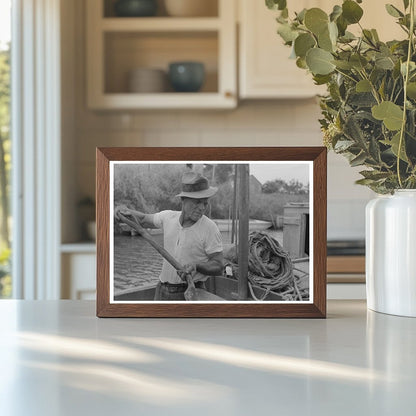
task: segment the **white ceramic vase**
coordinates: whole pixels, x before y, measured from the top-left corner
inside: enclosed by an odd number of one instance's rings
[[[367,204],[366,211],[366,276],[367,304],[368,308],[378,312],[403,316],[416,317],[416,190],[398,190],[391,196],[380,196]]]

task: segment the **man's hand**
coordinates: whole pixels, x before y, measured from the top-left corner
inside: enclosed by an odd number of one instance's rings
[[[132,210],[131,210],[124,205],[118,205],[120,206],[116,206],[114,210],[114,216],[117,220],[121,220],[119,214],[121,214],[125,216],[131,216],[132,214]]]
[[[186,275],[190,274],[192,278],[194,277],[197,271],[197,266],[195,263],[191,263],[183,266],[182,270],[178,270],[177,273],[182,280],[186,281]]]

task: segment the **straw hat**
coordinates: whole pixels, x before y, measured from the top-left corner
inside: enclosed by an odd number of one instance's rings
[[[182,192],[175,196],[179,197],[183,197],[199,199],[212,197],[217,192],[218,188],[209,186],[208,179],[200,174],[193,171],[189,171],[184,173],[182,177]]]

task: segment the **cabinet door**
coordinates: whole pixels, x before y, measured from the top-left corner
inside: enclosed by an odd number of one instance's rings
[[[303,70],[297,67],[295,61],[289,58],[292,50],[283,44],[282,38],[277,34],[276,11],[272,11],[267,8],[264,1],[239,0],[240,31],[239,66],[239,86],[241,98],[301,98],[310,97],[322,92],[322,87],[318,87],[313,84],[312,77]],[[316,0],[298,0],[295,6],[297,11],[312,7],[320,7],[328,11],[333,7],[324,7],[329,0],[322,1]]]
[[[62,299],[83,300],[90,300],[95,299],[96,285],[96,255],[92,253],[66,253],[62,255]]]

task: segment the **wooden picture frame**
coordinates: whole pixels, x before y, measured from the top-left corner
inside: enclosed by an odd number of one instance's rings
[[[326,223],[327,201],[326,193],[327,183],[327,150],[323,147],[250,147],[228,148],[163,148],[138,147],[134,148],[97,148],[96,155],[97,245],[97,317],[163,317],[258,318],[326,318]],[[140,169],[151,164],[179,166],[202,166],[206,169],[228,163],[234,165],[237,178],[239,170],[244,171],[243,165],[253,169],[264,166],[264,172],[280,171],[284,166],[309,169],[308,195],[310,210],[306,215],[308,227],[304,222],[284,216],[284,222],[288,224],[300,224],[307,233],[309,255],[306,272],[309,285],[302,294],[294,283],[299,297],[289,301],[277,300],[284,294],[274,297],[274,291],[263,287],[259,293],[256,285],[249,285],[250,292],[254,297],[247,296],[245,264],[249,261],[242,256],[244,243],[239,244],[239,266],[242,271],[239,275],[243,283],[237,282],[238,290],[230,292],[230,298],[224,297],[224,301],[161,301],[123,300],[124,292],[120,295],[114,293],[114,203],[114,170],[119,171],[124,164],[130,164]],[[240,203],[240,220],[239,233],[248,232],[248,214],[244,218],[244,201]],[[241,195],[245,193],[242,178],[235,185],[235,194]],[[265,295],[265,300],[256,300],[258,293]],[[225,278],[219,276],[216,285],[220,286]],[[289,203],[287,207],[296,206],[296,203]],[[226,280],[227,285],[234,277]],[[214,171],[212,177],[215,182]]]

